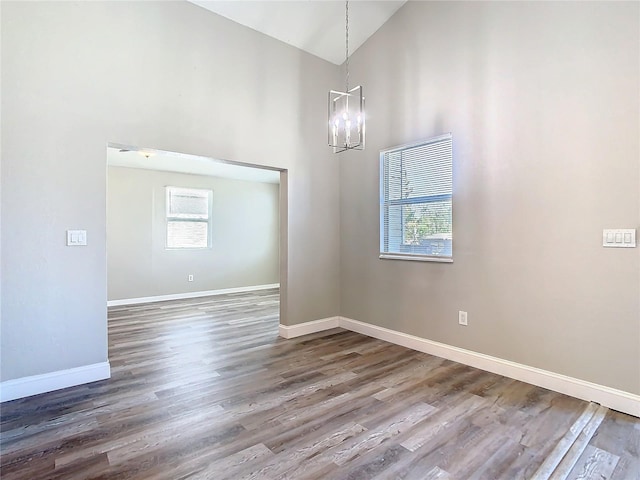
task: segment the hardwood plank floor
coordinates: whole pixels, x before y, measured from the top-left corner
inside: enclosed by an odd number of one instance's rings
[[[593,478],[619,480],[640,479],[640,420],[547,390],[340,329],[288,340],[278,338],[278,290],[261,291],[109,309],[109,356],[112,369],[112,379],[1,404],[0,475],[3,480],[106,479],[465,479]]]

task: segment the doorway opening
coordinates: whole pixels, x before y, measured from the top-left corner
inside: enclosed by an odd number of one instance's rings
[[[222,294],[279,289],[279,323],[286,323],[287,293],[287,170],[273,167],[220,160],[194,155],[109,143],[107,149],[107,306],[139,305],[151,302],[196,298]]]

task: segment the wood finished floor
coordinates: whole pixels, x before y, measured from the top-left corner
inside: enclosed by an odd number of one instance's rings
[[[530,385],[346,331],[335,330],[289,340],[277,338],[278,290],[256,292],[109,309],[109,354],[112,370],[112,379],[5,403],[1,407],[1,479],[108,479],[476,479],[585,478],[621,480],[640,479],[640,420]],[[573,457],[568,453],[560,464],[552,462],[560,447],[573,435]]]

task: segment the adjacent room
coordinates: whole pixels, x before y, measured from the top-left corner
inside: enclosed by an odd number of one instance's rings
[[[0,476],[6,480],[75,479],[580,479],[640,480],[640,252],[636,237],[640,222],[640,4],[636,1],[551,2],[453,1],[5,1],[0,2],[1,121],[0,218]]]
[[[108,306],[137,304],[181,298],[192,298],[216,294],[279,288],[279,195],[280,171],[219,162],[213,159],[133,147],[107,147],[107,302]]]

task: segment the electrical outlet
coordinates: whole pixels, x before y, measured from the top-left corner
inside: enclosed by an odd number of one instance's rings
[[[189,276],[188,274],[188,280],[189,282],[193,282],[194,281],[194,277],[191,273]]]
[[[459,324],[465,326],[469,325],[468,324],[467,317],[467,312],[465,311],[459,311]]]

